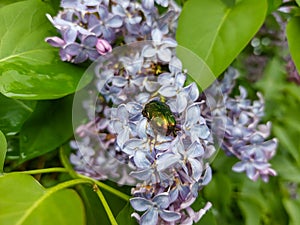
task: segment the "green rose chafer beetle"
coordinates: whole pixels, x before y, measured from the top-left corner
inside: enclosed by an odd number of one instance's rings
[[[176,137],[176,121],[174,116],[169,106],[165,103],[158,100],[152,100],[146,104],[142,112],[142,115],[147,118],[148,121],[154,131],[167,136],[171,134],[175,135]]]

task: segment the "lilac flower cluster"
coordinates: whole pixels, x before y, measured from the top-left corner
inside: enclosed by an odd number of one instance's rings
[[[137,179],[136,187],[132,189],[133,198],[131,200],[132,207],[139,212],[144,212],[142,216],[136,213],[132,214],[138,219],[140,224],[191,224],[198,221],[211,206],[209,202],[203,210],[195,212],[191,207],[201,189],[211,181],[212,171],[208,163],[210,158],[216,153],[213,137],[204,117],[201,116],[201,108],[204,103],[201,98],[197,85],[193,83],[185,86],[186,74],[182,68],[181,62],[175,55],[176,42],[163,36],[162,32],[158,29],[154,29],[151,34],[154,41],[134,44],[126,49],[122,54],[117,53],[103,62],[97,63],[94,70],[96,75],[95,83],[99,96],[96,105],[88,110],[96,112],[96,116],[89,112],[91,122],[82,126],[77,130],[82,139],[75,147],[81,150],[71,156],[71,161],[78,171],[102,179],[109,177],[119,178],[111,174],[117,171],[116,161],[126,164],[132,169],[129,173],[122,171],[121,182],[131,183]],[[92,104],[86,103],[87,109]]]
[[[220,127],[219,129],[224,131],[225,135],[222,144],[222,148],[228,155],[237,157],[240,161],[233,166],[233,170],[237,172],[241,172],[245,171],[248,177],[254,181],[261,177],[263,181],[267,182],[270,175],[275,177],[276,173],[270,166],[269,160],[274,156],[277,146],[277,140],[276,138],[266,141],[265,140],[270,134],[271,125],[270,121],[266,124],[259,124],[264,114],[264,103],[263,96],[259,93],[257,94],[258,100],[251,102],[251,100],[247,99],[247,90],[241,86],[239,88],[240,95],[238,96],[231,97],[230,94],[235,85],[235,80],[238,76],[238,72],[230,67],[222,82],[213,84],[206,92],[206,95],[215,97],[215,90],[219,88],[222,92],[225,104],[225,111],[221,111],[216,107],[210,110],[226,120],[225,127]]]
[[[141,3],[131,0],[62,0],[61,3],[62,10],[55,17],[47,16],[50,21],[57,29],[62,37],[55,36],[46,38],[46,41],[53,46],[60,48],[60,56],[63,61],[68,61],[74,63],[81,63],[88,60],[95,61],[99,56],[104,55],[112,50],[112,46],[129,43],[136,41],[149,40],[153,28],[159,28],[163,33],[173,37],[175,33],[176,21],[179,14],[180,10],[173,1],[165,0],[142,0]],[[168,8],[167,12],[161,15],[158,12],[157,7],[154,6],[154,2],[157,4]]]

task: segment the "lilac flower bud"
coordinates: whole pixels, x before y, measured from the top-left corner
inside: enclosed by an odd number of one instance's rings
[[[99,38],[97,41],[96,47],[97,51],[100,55],[104,55],[108,53],[109,52],[111,52],[112,48],[111,46],[106,40]]]

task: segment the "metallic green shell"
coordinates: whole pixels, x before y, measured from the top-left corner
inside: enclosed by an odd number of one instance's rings
[[[161,134],[165,134],[168,135],[172,133],[175,135],[176,122],[175,118],[168,105],[160,101],[156,100],[152,100],[146,104],[142,112],[142,115],[147,118],[153,129]]]

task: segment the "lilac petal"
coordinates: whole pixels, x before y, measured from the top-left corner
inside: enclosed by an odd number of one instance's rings
[[[206,185],[211,181],[212,177],[212,170],[210,166],[208,166],[205,171],[204,175],[202,179],[201,185],[204,185],[202,186]]]
[[[182,73],[178,73],[175,78],[176,86],[179,87],[183,87],[184,84],[186,80],[186,75]]]
[[[155,56],[156,52],[156,51],[153,47],[149,46],[147,46],[143,49],[142,54],[142,56],[147,58],[151,58],[151,57]]]
[[[160,88],[158,92],[165,97],[172,97],[176,96],[177,92],[175,88],[173,87],[175,86],[164,86]]]
[[[102,27],[102,34],[104,39],[111,43],[115,38],[115,33],[112,28],[108,27]]]
[[[129,129],[125,129],[121,131],[117,136],[117,144],[122,148],[125,142],[128,141],[130,132]]]
[[[199,127],[198,131],[199,131],[197,134],[199,138],[203,139],[207,139],[209,137],[210,133],[210,131],[208,127],[204,124],[200,124]]]
[[[117,77],[113,77],[112,82],[113,85],[119,87],[124,87],[128,82],[129,81],[125,78],[120,76],[115,76]]]
[[[161,42],[163,36],[160,30],[156,28],[157,29],[152,30],[151,34],[152,38],[152,40],[158,44]]]
[[[186,118],[186,122],[194,124],[195,123],[199,120],[200,114],[200,108],[198,104],[194,104],[190,106],[187,109]]]
[[[159,151],[164,151],[168,149],[170,147],[171,143],[169,142],[166,142],[158,144],[155,145],[155,149]]]
[[[169,47],[173,48],[177,46],[177,42],[172,38],[164,38],[163,41],[163,46],[165,47]]]
[[[173,57],[170,62],[169,67],[169,71],[170,69],[171,73],[181,72],[182,70],[182,63],[177,57]]]
[[[106,7],[102,5],[100,5],[98,9],[99,17],[100,15],[100,20],[105,21],[103,20],[107,19],[109,13],[108,12],[107,7]]]
[[[159,157],[158,158],[156,162],[157,162],[157,170],[160,171],[164,170],[170,167],[174,164],[179,161],[180,158],[181,157],[172,153],[166,153],[164,154],[163,154]]]
[[[193,178],[197,181],[199,180],[203,171],[203,168],[201,162],[196,159],[193,159],[189,158],[189,161],[191,165],[192,170],[192,174]]]
[[[140,16],[134,16],[136,17],[131,17],[128,19],[129,23],[133,25],[136,24],[140,23],[142,21],[142,17]]]
[[[187,151],[187,153],[188,157],[195,158],[203,155],[204,154],[204,150],[201,144],[202,143],[194,142],[193,143],[191,146],[190,145]]]
[[[117,111],[118,115],[117,115],[120,120],[124,122],[125,122],[126,120],[127,122],[129,117],[128,112],[126,108],[126,105],[123,104],[119,106]]]
[[[84,51],[83,51],[79,52],[79,53],[74,59],[74,63],[81,63],[87,60],[88,58],[88,54]]]
[[[99,57],[99,53],[94,49],[91,49],[86,51],[90,60],[94,61]]]
[[[249,163],[248,163],[246,167],[246,173],[248,177],[252,180],[253,180],[257,173],[257,172],[254,166]]]
[[[144,93],[146,92],[142,93],[139,94],[135,97],[136,101],[142,104],[147,102],[148,101],[150,97],[150,93]]]
[[[236,172],[242,172],[246,170],[246,163],[244,162],[237,162],[237,163],[233,165],[232,170]]]
[[[88,35],[90,36],[86,36],[82,41],[82,43],[84,46],[91,47],[95,47],[96,44],[98,39],[97,38],[97,37],[93,35]]]
[[[159,59],[165,62],[170,62],[172,55],[172,53],[170,49],[162,47],[162,48],[159,49],[157,53]]]
[[[158,212],[154,207],[150,207],[148,211],[145,211],[147,212],[143,214],[140,220],[140,225],[157,225],[158,217]]]
[[[70,29],[72,28],[65,30],[63,33],[63,39],[68,43],[70,43],[75,42],[77,35],[77,31],[74,29]]]
[[[151,201],[148,200],[144,198],[140,197],[134,197],[136,198],[131,198],[130,201],[131,206],[135,209],[135,210],[140,212],[145,211],[150,207],[152,206],[152,205]]]
[[[72,57],[71,55],[67,54],[66,53],[63,49],[60,49],[59,54],[62,61],[69,61],[67,62],[71,61]]]
[[[153,9],[154,5],[154,0],[142,0],[142,5],[145,9],[149,10]]]
[[[196,84],[195,83],[191,83],[193,84],[190,84],[190,87],[189,96],[192,101],[196,101],[199,97],[199,90]]]
[[[147,153],[146,153],[142,151],[135,151],[134,160],[135,163],[138,168],[143,169],[149,168],[151,165],[151,164],[147,158],[146,157]]]
[[[168,207],[170,203],[170,198],[168,193],[164,192],[165,193],[161,193],[155,196],[152,200],[152,201],[156,203],[159,208],[164,209]]]
[[[152,177],[153,172],[152,170],[147,168],[147,169],[137,171],[133,171],[129,174],[132,176],[142,181],[144,181],[150,179],[151,175]]]
[[[180,219],[181,217],[180,213],[176,212],[174,212],[166,210],[163,210],[159,212],[160,217],[164,220],[168,222],[172,222]]]
[[[106,22],[106,26],[114,28],[118,28],[122,26],[123,22],[122,18],[123,17],[116,15],[114,16],[108,20]]]
[[[146,134],[147,126],[147,119],[145,118],[143,118],[138,122],[137,127],[137,131],[136,131],[139,137],[143,138],[147,138],[147,132]]]
[[[134,138],[130,139],[125,143],[124,144],[122,151],[129,155],[133,155],[139,148],[140,150],[140,146],[143,145],[143,141],[139,139],[135,139]]]
[[[65,45],[65,41],[58,37],[49,37],[44,40],[52,46],[55,47],[61,47]]]
[[[148,81],[145,83],[145,87],[148,92],[153,92],[157,90],[160,86],[160,84],[154,81]]]
[[[188,103],[186,98],[183,94],[179,94],[178,96],[177,94],[176,103],[176,108],[178,113],[182,113],[186,108],[187,107],[187,103]]]
[[[73,43],[66,45],[64,49],[66,53],[72,56],[75,56],[81,53],[79,52],[82,52],[82,47],[77,43]]]

